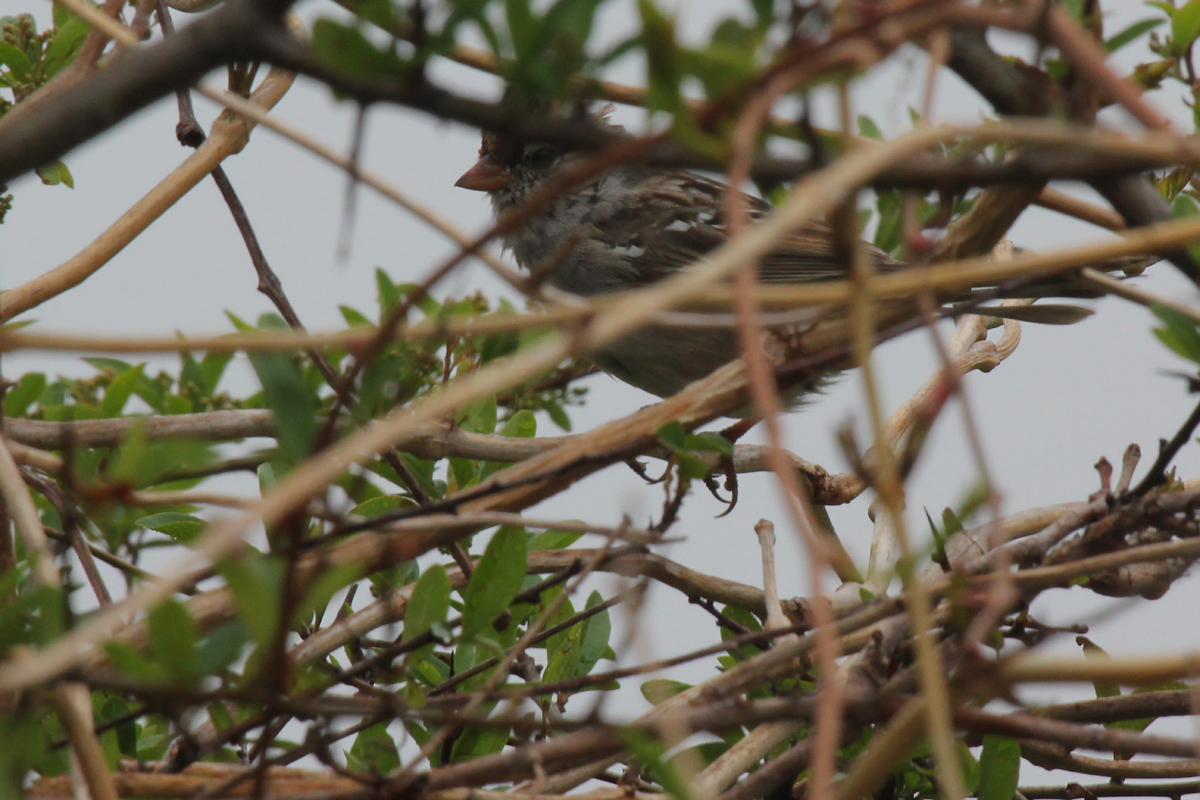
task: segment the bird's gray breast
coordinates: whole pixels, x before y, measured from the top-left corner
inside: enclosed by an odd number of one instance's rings
[[[505,240],[521,267],[537,272],[548,270],[548,282],[559,289],[586,297],[638,288],[675,271],[720,242],[720,232],[706,228],[716,212],[696,214],[697,225],[688,223],[673,209],[639,208],[638,176],[617,173],[560,200]],[[726,326],[703,328],[648,325],[618,338],[590,356],[595,363],[614,377],[661,397],[670,396],[740,355],[736,330]],[[824,381],[814,376],[785,392],[785,403],[791,407]],[[662,231],[642,231],[629,221],[648,218]],[[659,269],[650,269],[643,255],[665,262]]]
[[[612,246],[611,237],[602,235],[635,197],[632,178],[617,174],[608,176],[579,191],[560,198],[548,211],[535,217],[526,225],[504,240],[522,268],[538,273],[547,269],[549,283],[559,289],[585,297],[636,288],[639,282],[630,260],[640,254],[635,247]]]

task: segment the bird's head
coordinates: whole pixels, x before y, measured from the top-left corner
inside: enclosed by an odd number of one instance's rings
[[[571,149],[565,145],[533,141],[499,133],[484,132],[477,163],[459,178],[455,185],[462,188],[489,193],[498,212],[506,210],[550,180],[581,155],[581,151]],[[614,134],[622,133],[624,129],[610,120],[612,106],[589,108],[578,105],[561,105],[548,110],[549,116],[600,128]]]
[[[462,188],[489,193],[499,210],[511,207],[552,177],[567,159],[570,151],[560,146],[542,143],[520,142],[498,134],[484,133],[477,163],[459,178],[455,185]]]

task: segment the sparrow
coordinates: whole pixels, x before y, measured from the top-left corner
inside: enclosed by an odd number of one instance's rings
[[[520,228],[505,235],[504,243],[521,267],[536,274],[549,268],[548,284],[585,298],[634,289],[665,279],[699,260],[727,240],[724,212],[729,186],[687,171],[658,169],[640,165],[621,165],[562,194]],[[591,356],[599,367],[620,380],[658,396],[668,397],[741,355],[736,331],[727,324],[710,327],[648,326],[626,335]],[[582,155],[553,144],[516,141],[498,134],[484,133],[477,163],[459,178],[455,186],[488,193],[497,217],[513,209]],[[813,221],[796,229],[761,260],[758,280],[767,284],[791,284],[845,278],[849,268],[836,250],[831,228]],[[788,386],[783,400],[796,408],[841,370],[833,369]],[[879,272],[901,269],[906,265],[864,241],[863,246]],[[771,206],[761,198],[738,192],[752,221],[770,212]],[[829,312],[814,307],[813,316]]]

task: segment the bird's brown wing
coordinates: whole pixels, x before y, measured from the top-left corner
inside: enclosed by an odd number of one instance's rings
[[[686,173],[668,173],[647,178],[638,207],[620,210],[613,218],[613,225],[597,233],[599,238],[626,255],[630,268],[636,271],[640,282],[656,282],[684,269],[727,241],[723,212],[728,188],[723,184]],[[832,232],[826,224],[811,222],[789,233],[760,263],[760,282],[776,284],[793,284],[846,278],[847,267],[835,251]],[[959,302],[1008,297],[1044,298],[1051,297],[1095,297],[1096,289],[1072,276],[1051,276],[1026,285],[1007,286],[997,293],[992,283],[982,281],[976,290],[965,290],[943,300]],[[1034,310],[989,307],[987,315],[1033,322],[1060,324],[1076,321],[1091,312],[1069,306],[1042,306]],[[864,244],[880,271],[905,269],[905,263],[894,260],[873,245]],[[772,207],[757,197],[742,195],[752,218],[763,217]]]
[[[723,184],[686,173],[668,173],[648,178],[637,206],[618,210],[597,234],[602,241],[624,254],[643,280],[655,282],[687,267],[725,242],[727,237],[723,210],[728,188]],[[800,283],[845,278],[847,268],[835,251],[831,230],[826,224],[807,223],[790,233],[760,262],[760,280],[767,283]],[[771,206],[759,198],[743,194],[751,219],[756,219],[771,211]],[[894,268],[899,265],[876,248],[867,244],[880,269]]]

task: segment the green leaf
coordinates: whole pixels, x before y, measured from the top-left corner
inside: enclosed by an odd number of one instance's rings
[[[218,732],[222,732],[232,727],[234,723],[233,717],[225,703],[219,701],[214,701],[205,707],[213,724]]]
[[[611,632],[611,623],[607,609],[595,614],[583,622],[584,629],[580,637],[581,659],[582,674],[588,674],[597,661],[601,659],[608,648],[608,643]],[[593,608],[604,602],[603,598],[596,590],[590,594],[585,606],[585,610]]]
[[[10,388],[4,398],[4,416],[17,417],[24,415],[29,406],[35,402],[45,389],[47,380],[44,374],[38,373],[27,373],[20,378],[15,385]]]
[[[678,453],[675,458],[678,464],[680,473],[683,477],[693,479],[700,479],[709,474],[709,467],[701,460],[685,453]]]
[[[735,453],[733,443],[719,433],[713,432],[705,432],[687,436],[684,440],[685,449],[691,451],[714,452],[727,456],[731,456]]]
[[[430,316],[437,314],[443,307],[419,285],[410,283],[402,284],[395,284],[391,287],[395,297],[391,304],[395,304],[402,297],[406,299],[415,294],[420,295],[415,304],[425,315]],[[390,279],[383,273],[381,278],[390,284]],[[379,300],[383,301],[383,293],[381,292]]]
[[[225,313],[227,317],[231,322],[238,333],[250,333],[254,332],[255,328],[230,311],[226,310]]]
[[[750,632],[758,632],[762,630],[762,624],[758,617],[748,610],[728,605],[721,609],[723,615],[731,620],[740,624]],[[745,644],[731,652],[732,656],[739,660],[751,657],[761,652],[760,648],[750,644]],[[723,641],[741,634],[743,632],[729,628],[724,623],[718,622],[720,636]]]
[[[1159,717],[1148,717],[1136,719],[1121,720],[1105,723],[1106,727],[1137,732],[1141,732]],[[1144,686],[1134,690],[1133,694],[1140,694],[1149,692],[1170,691],[1192,691],[1195,687],[1181,681],[1167,681],[1162,683],[1150,686]]]
[[[874,244],[886,252],[892,253],[899,247],[903,228],[903,199],[899,192],[891,191],[882,191],[878,193],[876,203],[880,216],[874,239]]]
[[[1105,40],[1104,45],[1107,52],[1111,54],[1137,39],[1162,24],[1165,20],[1158,18],[1147,18],[1133,23],[1124,29]]]
[[[1108,653],[1085,636],[1078,635],[1075,640],[1082,648],[1086,657],[1104,660],[1111,658]],[[1094,682],[1094,688],[1097,698],[1121,696],[1121,690],[1118,684],[1103,682]]]
[[[560,42],[565,38],[570,39],[571,44],[581,49],[591,34],[597,9],[603,0],[558,0],[545,14],[543,23],[544,37],[553,36]]]
[[[1076,19],[1082,19],[1085,6],[1085,0],[1062,0],[1063,7]]]
[[[392,75],[401,67],[401,62],[394,52],[377,49],[358,28],[326,19],[319,19],[314,23],[310,43],[311,48],[318,58],[343,73],[360,78],[380,78]]]
[[[310,618],[314,620],[314,624],[318,625],[334,593],[354,582],[362,577],[362,566],[354,563],[325,568],[307,588],[302,598],[297,604],[292,622],[293,627],[309,623]]]
[[[128,434],[113,457],[105,476],[108,481],[115,483],[127,483],[140,489],[161,483],[163,478],[184,468],[202,466],[215,460],[216,456],[212,443],[186,439],[166,439],[147,443],[143,428],[137,425]]]
[[[666,748],[661,742],[636,729],[625,729],[620,732],[620,737],[625,745],[642,763],[650,774],[660,783],[665,791],[677,800],[692,800],[687,783],[673,763],[665,759]]]
[[[137,757],[142,760],[159,760],[165,753],[168,747],[177,737],[176,733],[171,729],[171,723],[164,717],[157,715],[152,715],[143,722],[138,733],[137,750]]]
[[[81,403],[50,405],[43,403],[41,410],[43,420],[55,422],[90,420],[103,418],[103,414],[99,408],[88,404]]]
[[[401,641],[408,641],[426,633],[436,624],[440,624],[445,622],[449,606],[451,586],[442,566],[436,565],[427,570],[418,581],[414,588],[405,610],[404,625]],[[409,654],[408,661],[410,665],[424,659],[433,648],[433,643]]]
[[[1186,4],[1174,11],[1171,15],[1172,41],[1172,53],[1178,56],[1183,56],[1191,46],[1200,34],[1200,0],[1190,0]]]
[[[543,407],[553,422],[562,430],[569,433],[572,429],[572,424],[570,419],[566,412],[560,403],[551,401],[547,401]]]
[[[472,576],[465,593],[461,633],[462,639],[471,639],[479,634],[507,609],[523,584],[526,568],[526,537],[523,527],[503,526],[492,537]]]
[[[112,458],[106,475],[110,481],[115,483],[122,482],[138,483],[137,476],[142,472],[148,449],[148,444],[143,424],[136,424],[130,430],[121,443]]]
[[[501,431],[501,435],[510,437],[531,438],[536,435],[536,419],[531,411],[525,409],[521,409],[511,416],[505,423]]]
[[[707,97],[714,98],[736,90],[741,86],[750,82],[754,75],[754,53],[759,37],[758,31],[746,27],[735,19],[726,19],[714,30],[712,41],[707,47],[696,49],[680,48],[678,52],[678,62],[684,73],[692,75],[699,79],[703,85]]]
[[[963,523],[953,509],[948,507],[943,509],[943,518],[942,537],[945,538],[963,530]]]
[[[679,91],[682,72],[679,61],[680,51],[676,40],[674,20],[660,11],[652,0],[639,0],[638,7],[642,22],[642,39],[647,65],[647,84],[646,105],[648,109],[674,111],[679,107]]]
[[[65,403],[67,383],[64,379],[60,378],[53,382],[49,383],[39,397],[37,402],[44,407]]]
[[[420,459],[408,453],[401,453],[400,458],[417,478],[425,492],[435,499],[443,497],[447,486],[444,481],[434,479],[435,461],[431,460]],[[385,477],[399,484],[399,477],[384,462],[371,462],[370,466],[381,465],[386,468],[387,472],[383,473]]]
[[[277,633],[282,607],[284,564],[280,558],[272,556],[243,557],[224,560],[218,564],[217,570],[225,579],[232,592],[242,621],[248,633],[261,649],[273,645]]]
[[[1183,219],[1196,216],[1200,213],[1200,207],[1193,198],[1185,194],[1178,194],[1172,202],[1172,216],[1176,219]]]
[[[496,396],[492,396],[468,408],[459,416],[458,425],[465,430],[476,433],[494,434],[498,417]]]
[[[690,688],[692,684],[666,679],[651,679],[641,684],[640,690],[644,698],[654,705],[658,705]]]
[[[246,629],[240,621],[231,621],[219,626],[203,640],[197,648],[195,664],[198,675],[213,675],[224,671],[241,656],[246,640]]]
[[[52,14],[53,27],[60,28],[71,20],[76,18],[75,14],[66,7],[54,4]]]
[[[1151,307],[1152,312],[1164,323],[1165,327],[1154,329],[1155,335],[1168,347],[1179,355],[1196,363],[1200,363],[1200,331],[1195,323],[1185,315],[1166,306],[1156,304]]]
[[[351,513],[366,518],[372,518],[404,508],[414,507],[416,503],[409,497],[396,495],[383,495],[365,501],[354,508]]]
[[[557,603],[557,608],[547,621],[547,627],[554,627],[574,616],[576,612],[569,598],[558,602],[558,598],[562,595],[563,591],[561,585],[547,588],[543,593],[540,602],[540,608],[545,609]],[[544,643],[534,647],[544,647],[548,654],[553,654],[561,650],[566,650],[571,631],[570,629],[565,629],[547,638]]]
[[[976,796],[980,800],[1013,800],[1017,789],[1021,757],[1020,745],[1016,740],[1001,736],[985,735],[979,762],[979,778]]]
[[[955,739],[955,747],[962,772],[964,782],[969,793],[973,793],[977,791],[979,785],[980,775],[979,761],[975,758],[967,744],[962,739]]]
[[[161,532],[169,536],[180,544],[189,544],[197,538],[207,525],[206,521],[193,515],[179,512],[161,512],[137,520],[136,526]]]
[[[263,394],[266,404],[274,413],[280,453],[291,463],[297,463],[309,455],[315,442],[318,431],[316,417],[318,407],[316,399],[304,383],[300,369],[292,359],[282,353],[252,353],[250,359],[263,387]]]
[[[469,642],[461,640],[453,655],[453,672],[458,675],[471,669],[493,656],[501,655],[503,646],[493,638],[488,638],[482,634]],[[491,679],[496,667],[491,667],[466,680],[461,686],[460,692],[470,692],[479,689]],[[435,665],[439,659],[426,659],[424,666]]]
[[[516,332],[507,332],[488,335],[484,337],[478,348],[480,363],[484,365],[514,352],[520,347],[520,335]]]
[[[56,185],[61,183],[69,188],[74,188],[73,177],[65,164],[60,160],[56,160],[49,164],[37,167],[35,171],[45,185]]]
[[[774,20],[774,0],[750,0],[752,6],[755,12],[757,23],[760,28],[765,30]]]
[[[116,417],[122,414],[125,406],[137,387],[144,378],[144,364],[140,364],[117,375],[108,386],[100,408],[107,417]]]
[[[343,473],[335,479],[334,483],[346,493],[349,498],[361,505],[350,512],[360,514],[359,507],[369,501],[389,496],[392,502],[385,507],[373,510],[373,515],[376,516],[380,513],[394,510],[404,506],[408,498],[400,495],[386,495],[373,482],[364,480],[360,474]]]
[[[533,438],[536,434],[536,419],[532,412],[526,409],[521,409],[512,415],[505,423],[501,431],[501,435],[518,438]],[[479,477],[481,481],[508,465],[503,462],[485,462],[482,466]]]
[[[135,394],[147,404],[155,412],[161,414],[170,413],[168,406],[168,396],[162,386],[144,376],[135,389]]]
[[[32,76],[33,66],[27,54],[7,41],[0,41],[0,62],[9,69],[15,79],[21,82],[28,82]]]
[[[120,697],[100,692],[93,692],[93,705],[95,709],[95,724],[99,726],[126,715],[130,709],[128,704]],[[137,725],[131,718],[102,735],[111,735],[116,746],[116,756],[122,755],[136,759],[137,751]]]
[[[686,438],[688,434],[686,429],[679,421],[673,421],[660,427],[656,433],[658,440],[665,446],[675,452],[684,451]]]
[[[258,479],[260,494],[264,496],[277,485],[284,472],[283,465],[277,462],[272,461],[268,461],[259,465],[256,471],[256,475]]]
[[[110,662],[118,672],[145,683],[159,684],[166,680],[161,665],[153,663],[141,654],[137,649],[126,643],[118,640],[110,640],[104,643],[105,652]]]
[[[529,0],[505,0],[504,4],[507,22],[513,45],[514,55],[518,61],[526,61],[535,55],[534,48],[538,25],[534,17]]]
[[[383,269],[377,268],[375,272],[377,296],[381,312],[381,320],[399,301],[401,295],[399,289]]]
[[[499,752],[507,744],[509,731],[501,727],[485,728],[474,726],[465,727],[461,736],[453,745],[450,762],[459,762],[477,758]]]
[[[709,51],[718,47],[727,51],[728,56],[736,59],[743,64],[753,66],[753,60],[754,50],[761,40],[760,31],[753,27],[744,24],[738,19],[734,17],[726,17],[719,22],[713,30],[710,41]]]
[[[1184,181],[1188,177],[1178,170],[1169,174],[1162,180],[1160,191],[1166,192],[1168,196],[1172,192],[1176,192],[1170,208],[1174,219],[1185,219],[1200,215],[1200,206],[1193,197],[1180,191],[1184,186],[1179,183],[1174,183],[1171,179],[1178,174]],[[1190,243],[1185,245],[1186,249],[1196,258],[1200,258],[1200,245]],[[1193,108],[1193,116],[1200,114],[1200,110]],[[1194,106],[1200,106],[1197,102]]]
[[[43,79],[48,80],[52,78],[72,61],[79,50],[91,25],[79,17],[73,16],[61,24],[56,24],[57,30],[52,40],[47,47],[43,59]],[[59,8],[56,4],[55,8],[56,14]]]
[[[364,774],[387,775],[400,767],[400,761],[395,743],[387,730],[387,724],[382,722],[360,731],[350,749],[346,753],[347,767],[352,771]]]
[[[191,617],[182,604],[172,599],[167,599],[151,610],[148,619],[149,642],[156,661],[161,665],[174,683],[189,685],[195,683],[201,676],[197,669],[197,651],[198,631]]]
[[[200,371],[204,378],[204,390],[206,396],[211,397],[216,391],[227,366],[230,362],[233,356],[232,352],[213,351],[205,354],[199,364]]]
[[[611,629],[606,609],[580,622],[547,640],[548,660],[543,676],[545,682],[555,682],[588,674],[608,649],[608,639]],[[575,615],[573,608],[564,602],[555,615],[554,624]],[[604,602],[598,592],[592,592],[585,608],[592,608]]]
[[[102,372],[108,370],[120,373],[135,366],[127,362],[117,359],[105,357],[84,357],[81,360],[93,367]]]
[[[205,377],[197,363],[190,352],[184,350],[180,355],[181,364],[178,382],[180,393],[189,392],[195,392],[202,396],[207,396],[205,389]]]
[[[553,530],[545,530],[529,538],[527,545],[527,552],[566,549],[583,535],[577,532]]]
[[[859,135],[866,138],[882,141],[883,137],[878,128],[872,119],[864,114],[857,117],[857,123],[859,130]]]
[[[339,305],[339,310],[348,326],[353,327],[371,327],[373,324],[366,316],[351,307],[344,305]]]
[[[450,471],[458,488],[461,489],[468,487],[478,482],[479,476],[476,464],[473,460],[464,458],[455,458],[453,457],[448,459]]]
[[[419,578],[420,574],[419,566],[416,560],[406,560],[387,568],[376,571],[370,577],[373,592],[380,595],[389,591],[403,587],[413,582]]]

